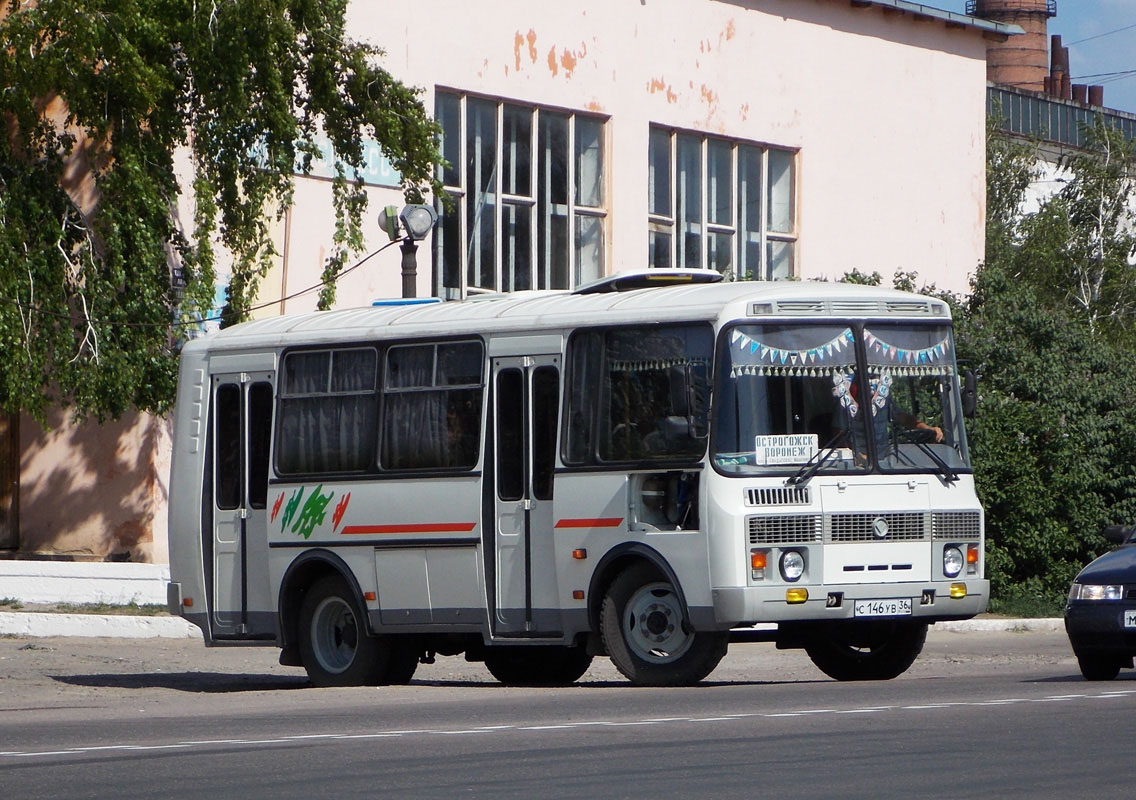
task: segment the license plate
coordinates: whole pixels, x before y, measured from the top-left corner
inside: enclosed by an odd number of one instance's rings
[[[1136,628],[1136,610],[1125,610],[1123,614],[1123,626],[1126,628]]]
[[[854,616],[861,617],[908,616],[912,614],[912,602],[910,598],[895,598],[889,599],[857,600],[854,605]]]

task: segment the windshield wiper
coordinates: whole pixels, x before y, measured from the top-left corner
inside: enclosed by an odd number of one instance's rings
[[[959,475],[927,444],[923,442],[912,442],[933,461],[937,467],[945,482],[949,484],[959,480]]]
[[[832,446],[845,435],[844,431],[839,432],[805,462],[795,474],[786,480],[786,485],[795,486],[807,482],[826,464],[832,459],[836,451]]]

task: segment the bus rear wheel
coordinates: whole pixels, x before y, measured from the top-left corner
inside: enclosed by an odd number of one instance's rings
[[[382,682],[389,664],[389,652],[378,639],[368,634],[363,616],[346,581],[340,575],[331,575],[320,579],[306,593],[301,607],[299,634],[300,656],[312,684],[317,687],[333,687],[371,685]]]
[[[545,646],[503,646],[487,648],[485,655],[485,665],[494,678],[506,685],[523,686],[555,686],[573,684],[586,672],[593,660],[583,647]]]
[[[713,672],[728,648],[728,632],[697,632],[689,629],[683,604],[673,585],[654,567],[642,562],[617,575],[604,599],[600,615],[602,639],[608,654],[619,671],[632,682],[639,685],[662,686],[693,685]]]
[[[827,626],[808,639],[805,649],[813,663],[828,676],[840,681],[867,680],[888,680],[896,677],[908,669],[922,651],[927,636],[927,624],[917,622],[873,621],[840,624]]]

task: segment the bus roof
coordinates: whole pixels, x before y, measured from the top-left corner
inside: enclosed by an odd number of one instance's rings
[[[379,339],[420,335],[442,336],[610,324],[731,319],[765,320],[803,318],[818,319],[885,318],[948,322],[951,316],[947,303],[937,298],[871,286],[817,281],[741,281],[677,285],[595,293],[575,293],[564,291],[526,291],[474,296],[464,301],[414,305],[376,306],[287,315],[251,321],[194,340],[186,347],[228,350],[289,343]]]

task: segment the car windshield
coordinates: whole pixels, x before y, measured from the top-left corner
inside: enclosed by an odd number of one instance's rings
[[[795,474],[863,472],[874,467],[890,471],[931,471],[952,480],[956,470],[968,466],[955,374],[953,340],[947,326],[815,324],[739,325],[727,331],[716,377],[712,442],[715,466],[722,472],[738,474]]]

